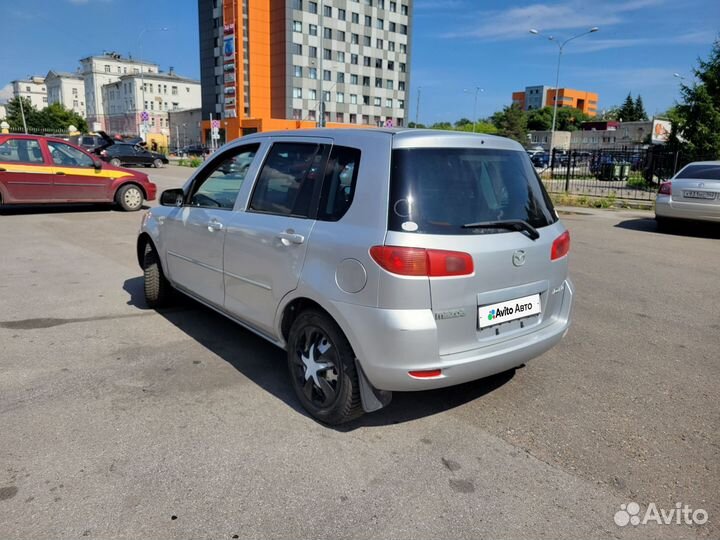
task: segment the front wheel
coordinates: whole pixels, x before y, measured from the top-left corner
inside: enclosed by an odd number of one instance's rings
[[[121,166],[121,162],[119,159],[115,158],[114,158],[110,160],[110,164],[115,167],[119,167]]]
[[[128,184],[121,187],[117,192],[116,197],[116,201],[124,211],[138,211],[142,206],[144,198],[143,193],[139,187],[133,184]]]
[[[163,166],[163,161],[160,159],[158,158],[153,161],[153,167],[158,168],[164,167]]]
[[[335,425],[347,422],[362,415],[362,411],[358,378],[355,363],[355,355],[347,339],[334,321],[324,313],[313,309],[301,313],[292,324],[287,345],[289,370],[293,387],[304,408],[316,419],[327,424]]]
[[[149,242],[145,245],[143,261],[144,281],[144,293],[146,304],[152,309],[164,307],[170,303],[172,292],[172,287],[170,283],[164,275],[157,252]]]

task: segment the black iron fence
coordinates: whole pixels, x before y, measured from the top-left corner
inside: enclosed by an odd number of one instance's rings
[[[547,189],[552,193],[565,193],[596,197],[609,197],[621,199],[653,200],[661,182],[671,177],[685,162],[678,152],[669,150],[662,146],[634,145],[622,145],[599,148],[578,146],[566,150],[554,149],[552,155],[544,154],[536,154],[531,158]]]

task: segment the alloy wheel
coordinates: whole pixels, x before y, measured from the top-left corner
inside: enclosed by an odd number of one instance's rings
[[[340,384],[339,361],[337,350],[324,331],[316,326],[307,326],[303,330],[296,343],[295,352],[293,356],[293,376],[301,389],[306,399],[313,405],[319,408],[328,408],[336,401]]]

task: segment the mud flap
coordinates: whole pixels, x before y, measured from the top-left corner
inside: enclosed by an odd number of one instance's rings
[[[368,413],[376,411],[388,405],[392,399],[392,392],[375,389],[365,375],[359,362],[355,358],[355,364],[359,382],[361,399],[363,410]]]

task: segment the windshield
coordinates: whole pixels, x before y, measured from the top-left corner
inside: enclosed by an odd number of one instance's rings
[[[473,223],[521,220],[536,228],[547,226],[556,221],[552,205],[525,152],[509,150],[466,148],[416,148],[393,150],[390,194],[389,229],[396,231],[457,235],[508,231],[502,228],[476,229],[462,226]]]
[[[716,180],[720,180],[720,165],[706,164],[700,164],[696,165],[690,165],[686,167],[677,174],[676,178],[699,179]]]

